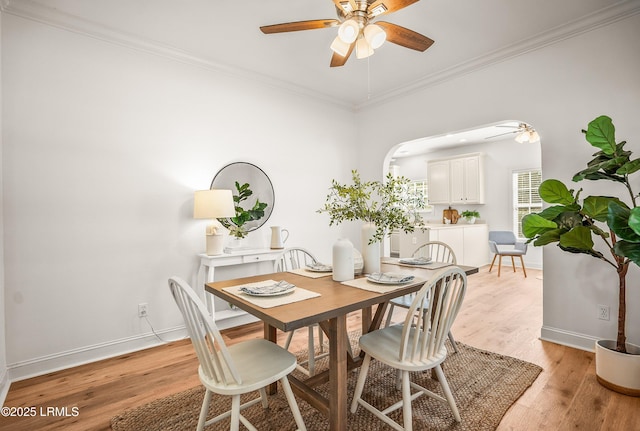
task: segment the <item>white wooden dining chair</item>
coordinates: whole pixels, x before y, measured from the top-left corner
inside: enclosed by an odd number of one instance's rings
[[[313,324],[307,327],[308,331],[308,358],[298,363],[298,370],[307,375],[311,376],[315,374],[315,360],[328,356],[328,351],[325,350],[323,332],[318,324]],[[317,259],[306,249],[297,247],[292,247],[284,250],[280,256],[275,260],[274,267],[274,272],[283,272],[296,269],[304,268],[308,265],[318,263]],[[295,330],[288,332],[284,348],[288,350]],[[315,335],[314,333],[317,328],[318,336],[319,353],[315,355]]]
[[[261,401],[264,408],[269,407],[265,387],[275,382],[280,381],[299,431],[307,431],[287,377],[296,368],[296,360],[295,356],[276,344],[264,339],[252,339],[227,347],[214,322],[208,313],[205,306],[192,288],[180,278],[172,277],[169,281],[170,290],[183,316],[186,326],[200,363],[198,371],[200,380],[206,390],[196,430],[200,431],[206,426],[226,418],[231,417],[230,431],[238,431],[240,422],[248,429],[254,431],[258,430],[240,413],[244,409]],[[231,410],[207,420],[207,413],[214,393],[232,397]],[[258,390],[260,397],[241,404],[241,395]]]
[[[422,257],[429,258],[434,262],[448,263],[454,265],[458,263],[454,252],[450,246],[444,242],[432,241],[423,244],[416,249],[412,255],[413,258]],[[400,297],[394,298],[390,301],[389,309],[385,325],[387,327],[391,325],[392,321],[391,321],[394,309],[397,306],[403,308],[409,309],[416,294],[409,294]],[[448,336],[455,352],[458,352],[457,346],[453,335],[450,331]]]
[[[447,353],[445,339],[461,307],[467,286],[466,274],[459,268],[455,266],[439,269],[430,282],[426,283],[415,296],[403,325],[395,325],[370,332],[360,337],[359,344],[365,355],[359,374],[350,411],[354,414],[360,404],[386,424],[399,431],[413,431],[411,401],[423,395],[427,395],[440,401],[448,403],[457,422],[462,421],[454,398],[440,364],[446,359]],[[402,397],[401,401],[380,410],[362,398],[365,383],[372,358],[400,371]],[[421,372],[434,369],[445,396],[440,396],[410,380],[410,372]],[[388,414],[402,407],[403,426],[394,421]],[[426,314],[418,311],[422,309],[427,309]],[[418,391],[412,394],[411,389]]]

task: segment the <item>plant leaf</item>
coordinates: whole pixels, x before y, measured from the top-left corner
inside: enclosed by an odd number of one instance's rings
[[[567,205],[574,203],[574,199],[573,195],[561,181],[553,179],[543,181],[539,188],[539,195],[545,202],[552,203],[557,203]]]
[[[609,203],[613,201],[621,203],[618,198],[613,197],[601,196],[589,196],[584,200],[583,205],[583,213],[592,218],[598,221],[603,222],[607,222],[608,213],[608,209]]]
[[[640,170],[640,159],[638,159],[628,162],[620,167],[616,172],[616,174],[623,175],[628,175],[637,171]]]
[[[637,265],[640,266],[640,246],[636,243],[629,242],[624,240],[617,242],[614,246],[614,252],[618,255],[627,257]]]
[[[561,213],[568,211],[579,211],[581,207],[573,205],[567,206],[560,205],[556,205],[546,208],[537,214],[542,217],[548,220],[553,220],[557,218]]]
[[[523,217],[522,221],[522,225],[523,233],[527,238],[532,238],[545,232],[552,229],[557,229],[558,225],[554,222],[546,219],[537,214],[533,213],[527,215]]]
[[[566,230],[560,229],[553,229],[542,233],[538,236],[534,242],[534,246],[542,246],[546,245],[550,243],[557,242],[559,241],[562,234],[566,232]]]
[[[591,145],[601,149],[604,153],[609,155],[614,154],[616,150],[615,135],[615,128],[610,117],[606,116],[600,116],[589,123],[586,133],[586,139]]]
[[[609,205],[607,223],[610,229],[614,231],[619,238],[635,243],[640,242],[640,235],[634,231],[634,230],[630,225],[630,221],[631,211],[624,203],[613,201]]]
[[[569,231],[561,235],[559,243],[562,247],[569,249],[574,249],[582,251],[592,251],[594,244],[591,233],[591,229],[585,226],[576,226]]]
[[[631,208],[630,215],[628,221],[628,225],[636,234],[640,236],[640,207],[636,207],[632,209]]]

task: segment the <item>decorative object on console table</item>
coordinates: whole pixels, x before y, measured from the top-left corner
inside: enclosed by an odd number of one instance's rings
[[[287,229],[283,229],[279,226],[271,226],[272,233],[271,234],[271,242],[270,249],[283,249],[285,243],[289,236],[289,232]],[[286,233],[286,237],[285,235],[283,239],[283,233]]]
[[[212,219],[213,223],[206,227],[206,251],[207,255],[218,255],[223,253],[224,236],[221,230],[222,225],[215,219],[221,217],[229,217],[235,214],[231,190],[210,189],[206,190],[196,191],[194,197],[194,218],[199,219]]]
[[[264,171],[252,164],[243,162],[234,162],[220,169],[212,181],[211,188],[234,189],[235,215],[219,220],[231,232],[230,244],[225,248],[225,252],[236,252],[256,248],[262,248],[265,244],[250,247],[245,245],[243,240],[249,233],[259,228],[269,219],[274,207],[275,197],[272,183]]]
[[[472,210],[466,210],[461,213],[461,216],[465,219],[468,224],[473,224],[475,223],[476,219],[480,217],[480,213],[478,211]]]
[[[330,226],[347,221],[359,220],[365,222],[362,232],[363,244],[362,252],[364,261],[364,273],[379,272],[380,252],[380,243],[385,235],[390,235],[393,230],[401,230],[406,233],[414,231],[416,225],[422,225],[422,219],[418,211],[424,207],[424,201],[415,190],[409,187],[410,180],[405,177],[394,177],[389,173],[386,177],[384,182],[376,181],[362,182],[358,171],[353,169],[352,174],[353,185],[343,185],[333,180],[324,206],[318,210],[319,213],[328,212],[330,219]]]
[[[600,340],[596,342],[596,373],[599,383],[608,388],[629,395],[640,396],[640,347],[626,342],[626,276],[632,262],[640,267],[640,208],[637,204],[638,195],[633,192],[630,175],[640,170],[640,159],[631,160],[632,151],[623,150],[626,142],[615,143],[615,128],[610,117],[600,116],[589,123],[587,130],[583,130],[589,143],[600,150],[584,169],[573,176],[573,181],[590,180],[609,180],[622,185],[628,194],[631,207],[616,197],[606,196],[589,196],[580,201],[581,189],[576,192],[555,179],[546,180],[539,186],[539,195],[547,203],[556,204],[540,212],[527,215],[522,220],[524,235],[538,247],[557,242],[561,249],[568,252],[587,254],[603,261],[615,268],[617,276],[618,306],[618,327],[616,340]],[[594,237],[603,242],[605,253],[594,249]],[[598,222],[608,224],[604,228],[597,226]],[[632,287],[638,288],[637,280],[633,280]],[[629,310],[631,314],[637,315],[637,310]]]

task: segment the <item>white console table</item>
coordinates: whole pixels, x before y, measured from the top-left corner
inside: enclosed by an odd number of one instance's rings
[[[225,310],[216,312],[213,304],[212,295],[205,293],[204,288],[205,283],[214,281],[215,273],[215,268],[238,265],[249,265],[264,262],[270,262],[274,263],[283,250],[261,249],[251,249],[230,253],[226,253],[219,255],[210,256],[204,253],[199,254],[200,262],[197,277],[197,285],[205,299],[208,310],[216,321],[222,320],[234,317],[238,317],[247,314],[242,310]],[[267,273],[267,270],[257,271],[260,273]],[[245,275],[259,275],[255,272]],[[269,272],[274,269],[271,265]]]

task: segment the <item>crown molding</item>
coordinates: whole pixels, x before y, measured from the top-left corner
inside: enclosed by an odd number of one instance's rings
[[[390,91],[377,94],[364,102],[354,106],[355,111],[405,96],[409,93],[445,82],[510,59],[580,35],[640,13],[640,0],[625,0],[574,21],[566,23],[532,37],[506,46],[483,56],[472,59],[435,73],[431,74]]]
[[[339,101],[329,95],[262,74],[210,60],[186,51],[114,29],[28,0],[0,0],[0,11],[6,13],[135,50],[177,61],[234,77],[254,81],[298,95],[309,97],[351,111],[356,111],[402,97],[412,92],[442,83],[490,66],[545,47],[588,32],[640,13],[640,0],[625,0],[579,19],[562,25],[534,36],[506,46],[490,53],[425,76],[389,91],[380,93],[358,104]]]
[[[190,65],[200,67],[213,72],[225,74],[237,78],[253,81],[294,94],[312,98],[349,111],[353,111],[353,104],[340,101],[326,94],[319,92],[259,73],[217,62],[175,47],[117,30],[99,23],[81,18],[28,0],[0,0],[0,12],[5,13],[71,32],[130,49],[165,58]]]

